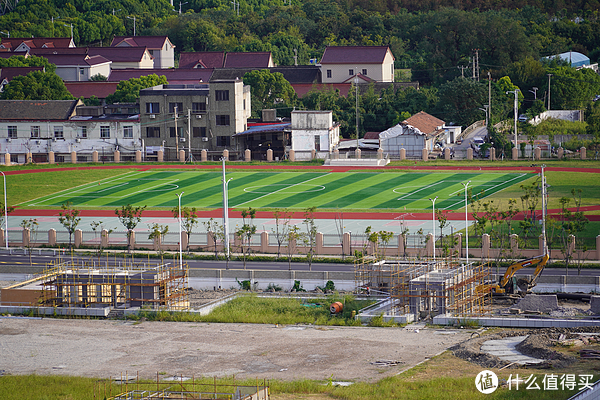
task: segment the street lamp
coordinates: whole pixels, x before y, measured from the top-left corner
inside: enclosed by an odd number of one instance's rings
[[[73,25],[72,23],[70,24],[63,24],[64,26],[69,27],[70,27],[71,33],[71,38],[73,38]]]
[[[229,229],[228,206],[228,184],[232,179],[226,180],[225,171],[225,157],[221,158],[222,162],[222,171],[223,193],[223,218],[224,240],[224,244],[225,248],[224,251],[228,261],[230,255],[229,250]]]
[[[530,90],[528,91],[534,94],[534,100],[537,100],[537,92],[538,88],[536,87],[531,88],[534,90]]]
[[[517,139],[517,131],[518,111],[518,94],[520,90],[516,89],[512,91],[507,91],[506,94],[513,93],[514,93],[514,132],[515,148],[518,148]]]
[[[125,18],[132,19],[134,22],[134,35],[133,35],[135,38],[136,34],[136,19],[135,15],[134,17],[130,17],[128,16]]]
[[[438,196],[436,196],[436,197],[432,199],[430,197],[429,199],[433,204],[432,218],[433,232],[433,255],[434,265],[435,263],[435,257],[436,259],[435,250],[435,202],[438,198]]]
[[[188,2],[182,3],[180,0],[179,9],[179,14],[182,14],[182,5],[188,4]]]
[[[4,179],[4,203],[5,223],[5,238],[6,250],[8,250],[9,249],[8,244],[8,224],[7,203],[7,196],[6,181],[6,177],[4,173],[5,172],[0,171]]]
[[[547,187],[544,172],[546,166],[544,163],[541,167],[541,175],[542,197],[542,226],[543,244],[543,248],[544,254],[548,254],[547,244],[546,229],[546,222],[547,204],[546,191]]]
[[[1,34],[7,35],[8,38],[10,38],[10,31],[4,32],[5,31],[0,31],[0,35]]]
[[[488,124],[488,105],[484,105],[484,108],[478,108],[479,110],[484,111],[485,115],[485,125],[487,128]]]
[[[179,255],[180,267],[181,269],[183,265],[182,262],[182,234],[181,213],[181,198],[184,193],[183,191],[179,194],[175,193],[178,197],[178,212],[179,232]]]
[[[467,191],[468,186],[471,182],[470,180],[466,183],[462,183],[465,188],[465,223],[466,251],[466,265],[468,266],[469,255],[468,236],[468,206],[467,195],[468,189]]]

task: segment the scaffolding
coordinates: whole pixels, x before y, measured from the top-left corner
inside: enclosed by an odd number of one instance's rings
[[[101,385],[106,382],[98,382],[98,389],[94,394],[94,398],[103,398],[109,400],[195,400],[208,399],[231,400],[270,400],[270,389],[265,379],[261,384],[257,378],[256,385],[242,385],[218,383],[215,377],[213,383],[205,383],[192,379],[174,376],[171,382],[160,381],[158,375],[155,382],[141,381],[137,377],[134,382],[128,379],[119,381],[119,394],[113,396],[108,392],[105,384],[103,395]],[[113,386],[109,385],[108,390],[112,391]]]
[[[378,261],[372,258],[363,258],[356,261],[354,266],[356,291],[360,292],[367,288],[388,293],[391,299],[392,314],[413,314],[418,319],[427,315],[450,314],[459,317],[468,317],[488,315],[491,311],[491,297],[489,291],[483,291],[485,281],[490,277],[490,269],[488,264],[480,265],[461,265],[454,255],[441,259],[419,259],[389,260]]]
[[[170,263],[150,266],[136,264],[113,266],[93,266],[67,261],[48,268],[41,275],[42,296],[39,301],[39,306],[60,307],[109,307],[116,308],[145,307],[153,309],[182,310],[189,309],[188,288],[188,269],[186,264],[181,267]]]

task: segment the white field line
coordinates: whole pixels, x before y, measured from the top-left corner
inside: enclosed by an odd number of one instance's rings
[[[173,183],[179,181],[179,179],[175,179],[175,180],[159,184],[160,185],[152,186],[153,187],[143,189],[117,197],[118,198],[122,198],[134,195],[139,193],[148,191],[155,188],[169,184],[174,184],[176,190],[177,188],[178,190],[179,186]]]
[[[509,180],[495,185],[490,188],[491,189],[495,188],[496,187],[504,185],[508,183],[525,175],[526,174],[521,174]],[[461,203],[464,203],[464,199],[461,199],[461,200],[445,208],[446,209],[451,209],[455,206]],[[485,198],[495,193],[490,193],[490,194],[483,197],[484,198]]]
[[[238,207],[244,204],[258,200],[265,197],[279,192],[293,187],[299,185],[304,184],[313,180],[321,178],[330,174],[332,173],[328,173],[323,175],[295,184],[282,188],[273,192],[271,192],[257,198],[232,206],[230,204],[230,208],[233,208]]]
[[[27,204],[27,206],[34,206],[41,205],[51,200],[69,195],[85,190],[89,187],[91,187],[99,182],[105,181],[103,180],[93,182],[81,185],[74,188],[66,189],[57,193],[55,196],[47,198],[43,197],[34,199],[32,203]],[[128,172],[113,178],[103,183],[108,183],[122,179],[126,176],[136,175],[144,172],[136,172],[132,173]],[[39,203],[34,203],[40,199],[44,199]],[[64,194],[64,192],[68,192]]]
[[[406,194],[406,195],[399,198],[396,200],[401,200],[406,198],[411,195],[423,190],[427,189],[433,186],[435,186],[444,182],[445,181],[440,181],[435,183],[434,183],[422,188],[412,192]]]

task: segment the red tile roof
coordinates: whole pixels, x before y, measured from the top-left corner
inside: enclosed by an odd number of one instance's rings
[[[2,67],[0,73],[0,81],[6,80],[9,81],[16,76],[22,76],[26,75],[30,72],[35,71],[43,71],[45,67]]]
[[[390,48],[386,46],[331,46],[326,48],[320,63],[323,64],[382,64]]]
[[[340,90],[340,96],[346,97],[352,85],[347,83],[331,84],[311,84],[303,83],[297,84],[291,83],[291,85],[294,89],[298,97],[303,97],[311,91],[316,90],[320,91],[335,90]]]
[[[373,139],[378,140],[379,138],[379,133],[381,132],[366,132],[364,136],[364,139]]]
[[[91,66],[110,62],[111,61],[101,56],[93,56],[91,57],[87,55],[77,54],[44,54],[39,56],[46,58],[49,62],[58,66],[75,65],[87,65]]]
[[[32,55],[40,56],[51,55],[83,55],[87,54],[92,57],[98,55],[115,62],[140,62],[148,48],[144,47],[82,47],[80,48],[66,48],[44,49],[33,49],[28,52]]]
[[[268,68],[272,63],[271,52],[235,52],[233,53],[227,53],[225,57],[224,68]]]
[[[29,48],[66,48],[70,47],[72,43],[72,38],[66,38],[56,37],[52,38],[2,38],[0,45],[8,49],[15,49],[21,44],[22,44],[24,41]]]
[[[110,46],[113,47],[121,46],[142,47],[146,47],[152,50],[162,49],[167,41],[174,47],[170,41],[167,36],[137,36],[133,37],[121,36],[115,36]]]
[[[179,68],[184,69],[188,69],[195,68],[199,63],[202,67],[200,68],[222,68],[224,64],[225,52],[182,52],[180,55],[179,64]]]
[[[445,121],[439,119],[425,112],[422,111],[418,113],[403,121],[401,124],[406,125],[410,125],[418,129],[422,132],[428,135],[434,134],[439,130],[437,129],[445,124]]]
[[[110,72],[109,81],[116,82],[153,74],[160,76],[165,76],[170,84],[183,84],[181,83],[195,84],[203,82],[208,83],[213,70],[211,69],[117,69]]]
[[[104,99],[109,95],[114,93],[116,89],[119,82],[64,82],[67,89],[74,97],[78,98],[82,97],[89,98],[93,95],[100,99]]]

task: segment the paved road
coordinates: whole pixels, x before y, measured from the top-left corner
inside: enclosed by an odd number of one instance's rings
[[[30,263],[29,256],[21,254],[19,255],[4,255],[0,256],[0,273],[21,273],[25,274],[40,271],[51,262],[56,262],[59,258],[51,255],[37,256],[33,256]],[[191,270],[198,269],[244,269],[242,261],[230,261],[228,266],[225,260],[185,260]],[[290,268],[287,262],[262,261],[260,262],[247,262],[246,269],[252,270],[269,270],[278,271],[287,270]],[[328,271],[332,272],[345,271],[353,271],[354,267],[352,263],[312,263],[312,271]],[[100,259],[102,265],[108,262],[109,266],[121,265],[124,261],[123,257],[107,257],[105,256]],[[565,268],[546,268],[543,273],[545,275],[565,275]],[[291,263],[291,269],[297,271],[307,271],[309,268],[307,263]],[[600,276],[600,269],[582,269],[581,275],[586,276]],[[159,262],[155,259],[136,258],[136,263],[143,262],[148,262],[153,265]],[[534,268],[525,268],[519,271],[519,275],[529,275],[534,272]],[[97,263],[97,258],[93,257],[80,257],[89,262]],[[573,275],[577,274],[576,269],[571,269],[568,275]],[[497,268],[492,267],[490,272],[495,273]],[[63,256],[62,260],[69,260],[72,258]],[[501,268],[499,272],[503,273],[505,269]]]

